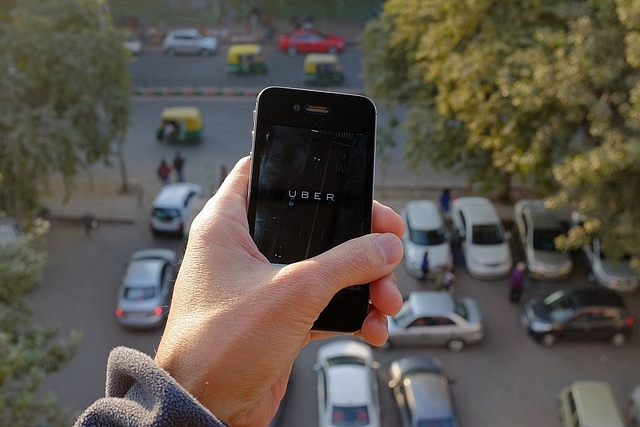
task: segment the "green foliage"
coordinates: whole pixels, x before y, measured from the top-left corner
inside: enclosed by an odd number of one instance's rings
[[[366,54],[364,74],[371,95],[385,99],[390,105],[403,104],[409,108],[403,127],[407,130],[406,152],[410,165],[417,168],[427,160],[437,167],[462,171],[482,189],[505,193],[512,178],[530,184],[553,205],[574,203],[587,218],[598,218],[588,226],[606,235],[612,253],[639,253],[640,139],[640,2],[634,0],[600,1],[525,0],[518,2],[423,0],[387,0],[381,17],[366,27],[363,46]]]
[[[127,68],[129,54],[123,47],[123,35],[110,27],[108,18],[99,14],[96,0],[15,0],[11,9],[0,9],[0,78],[0,157],[0,207],[15,216],[25,217],[37,208],[40,194],[47,190],[49,177],[56,172],[63,177],[66,191],[72,190],[74,178],[82,167],[101,161],[108,162],[111,155],[111,142],[123,136],[128,126],[129,112],[130,77]]]
[[[46,261],[42,240],[48,229],[48,223],[37,221],[34,225],[33,230],[17,241],[0,246],[0,425],[29,427],[45,422],[51,426],[61,426],[70,425],[72,420],[68,414],[58,408],[52,395],[47,393],[43,398],[37,398],[36,394],[48,374],[58,371],[74,355],[81,338],[75,333],[65,342],[61,342],[56,339],[57,331],[51,328],[42,328],[34,322],[32,310],[26,302],[24,297],[40,282],[42,271]]]

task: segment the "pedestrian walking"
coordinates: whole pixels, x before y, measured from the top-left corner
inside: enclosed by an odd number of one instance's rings
[[[518,303],[520,300],[522,295],[526,266],[525,262],[518,262],[511,272],[510,279],[510,293],[509,298],[512,303]]]
[[[444,272],[442,280],[442,286],[443,290],[451,294],[453,294],[455,290],[456,284],[456,280],[455,276],[451,270],[447,267],[444,270]]]
[[[428,252],[425,252],[423,258],[422,262],[421,267],[422,274],[421,281],[424,282],[426,281],[430,270],[430,265],[428,256]]]
[[[442,190],[438,200],[439,200],[440,211],[444,219],[447,220],[450,218],[450,212],[451,198],[450,189],[447,188]]]
[[[183,169],[185,161],[185,159],[181,156],[179,151],[176,151],[176,154],[173,160],[173,166],[176,172],[177,176],[177,181],[180,182],[184,182],[184,178]]]
[[[91,231],[96,228],[97,228],[98,224],[98,223],[94,216],[90,213],[86,213],[82,218],[84,228],[86,236],[90,235]]]
[[[157,170],[158,177],[160,178],[162,185],[166,185],[168,183],[169,177],[171,171],[171,167],[167,164],[166,160],[163,158]]]

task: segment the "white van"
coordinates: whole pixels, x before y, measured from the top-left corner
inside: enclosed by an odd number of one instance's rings
[[[493,203],[485,197],[462,197],[454,200],[452,208],[452,219],[454,230],[461,240],[461,247],[469,274],[480,279],[494,279],[504,277],[508,275],[512,266],[512,257],[508,241],[508,237],[504,230],[501,220]]]

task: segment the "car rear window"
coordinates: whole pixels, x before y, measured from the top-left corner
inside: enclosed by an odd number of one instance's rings
[[[147,300],[153,298],[155,295],[155,287],[127,287],[124,291],[124,298],[128,300]]]
[[[365,361],[359,357],[349,356],[340,356],[338,357],[334,357],[327,360],[327,366],[345,365],[344,364],[365,366]]]
[[[410,225],[409,233],[411,241],[416,244],[421,245],[439,245],[445,242],[445,234],[443,229],[427,230],[419,230],[413,229]]]
[[[156,208],[153,212],[153,217],[157,218],[159,220],[169,220],[180,217],[180,213],[178,209],[170,209]]]
[[[495,245],[503,243],[503,239],[502,234],[498,225],[496,224],[489,224],[485,225],[477,225],[473,226],[472,231],[472,243],[479,245]]]
[[[369,416],[367,406],[345,407],[336,406],[333,408],[332,419],[334,426],[363,426],[369,424]]]

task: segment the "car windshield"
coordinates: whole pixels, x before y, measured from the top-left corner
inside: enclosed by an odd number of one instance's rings
[[[468,313],[467,308],[464,304],[463,302],[459,301],[456,299],[454,299],[454,312],[463,318],[467,320],[468,320]]]
[[[552,320],[555,321],[562,321],[569,317],[574,312],[576,308],[570,296],[564,291],[559,291],[550,295],[543,300],[543,303]]]
[[[155,294],[155,287],[128,287],[124,289],[123,297],[128,300],[146,300],[154,298]]]
[[[153,216],[158,219],[161,220],[169,220],[180,217],[179,209],[170,209],[156,208],[153,212]]]
[[[485,225],[477,225],[473,226],[472,231],[472,243],[479,245],[495,245],[503,243],[503,237],[500,229],[497,224],[487,224]]]
[[[358,365],[365,366],[365,361],[361,358],[353,356],[338,356],[340,357],[335,357],[327,359],[327,365],[330,366],[342,365],[346,364],[353,365]]]
[[[335,406],[333,407],[332,420],[334,426],[364,426],[369,424],[369,415],[367,406],[345,407]]]
[[[417,427],[454,427],[455,425],[452,419],[448,418],[444,419],[430,420],[418,420]]]
[[[537,250],[550,251],[556,251],[557,249],[555,245],[555,238],[564,233],[559,229],[536,229],[533,233],[533,248]]]
[[[435,245],[439,245],[445,242],[445,234],[443,228],[431,230],[418,230],[409,228],[410,238],[412,242],[418,245],[427,245],[431,246]]]
[[[406,320],[412,317],[412,311],[410,305],[411,304],[405,303],[402,307],[398,313],[398,314],[393,317],[395,323],[397,324],[401,324],[405,323]]]

